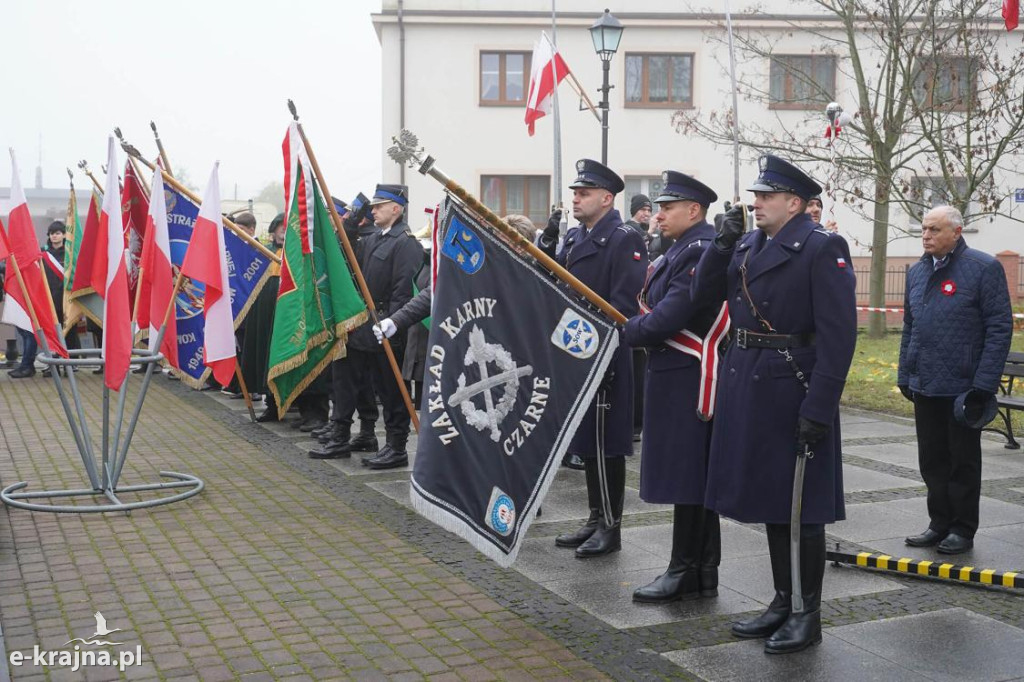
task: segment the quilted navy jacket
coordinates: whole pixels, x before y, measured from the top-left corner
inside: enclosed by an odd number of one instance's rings
[[[912,391],[931,397],[955,396],[973,388],[996,393],[1010,345],[1012,332],[1012,315],[1004,270],[994,257],[969,247],[961,237],[945,263],[935,270],[932,255],[925,254],[907,273],[904,320],[897,384],[909,386]]]

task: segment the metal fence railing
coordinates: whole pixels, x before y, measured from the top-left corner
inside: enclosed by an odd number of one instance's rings
[[[1019,257],[1018,277],[1017,288],[1018,294],[1024,294],[1024,256]]]
[[[907,266],[886,267],[885,276],[885,283],[886,301],[902,301],[904,297]],[[866,302],[869,296],[870,288],[870,267],[855,268],[855,274],[857,279],[856,294],[858,302]]]

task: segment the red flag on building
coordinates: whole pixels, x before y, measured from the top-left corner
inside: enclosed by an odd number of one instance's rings
[[[1020,9],[1019,0],[1003,0],[1002,11],[1002,15],[1007,30],[1014,30],[1019,24]]]
[[[559,53],[555,51],[546,34],[542,34],[541,40],[535,43],[531,65],[531,77],[525,117],[529,135],[534,136],[534,124],[536,120],[544,116],[550,111],[552,98],[555,88],[569,73],[569,69]]]
[[[0,237],[0,251],[5,252],[8,260],[4,285],[6,297],[3,320],[30,332],[35,332],[29,311],[34,312],[45,337],[45,341],[51,352],[67,357],[67,352],[57,333],[57,320],[47,284],[39,262],[42,256],[21,182],[13,149],[11,153],[12,173],[10,193],[10,211],[8,216],[6,237]],[[25,286],[24,291],[18,280],[18,271]]]
[[[172,367],[179,368],[176,337],[176,316],[173,310],[167,315],[174,287],[174,275],[172,266],[163,182],[161,170],[157,168],[154,172],[152,183],[152,192],[140,261],[139,297],[136,318],[139,329],[149,328],[149,349],[154,352],[159,329],[166,319],[167,327],[159,349]]]
[[[108,137],[108,172],[99,224],[95,237],[95,249],[92,273],[92,286],[103,299],[103,335],[102,356],[104,360],[104,383],[109,389],[118,390],[126,379],[130,363],[133,342],[124,237],[119,186],[116,172],[117,162],[114,137]]]
[[[212,369],[215,380],[223,386],[228,386],[234,374],[236,365],[235,337],[229,287],[225,245],[221,220],[221,203],[220,199],[217,162],[213,168],[193,230],[192,236],[180,270],[185,276],[203,283],[205,287],[204,318],[204,364]]]

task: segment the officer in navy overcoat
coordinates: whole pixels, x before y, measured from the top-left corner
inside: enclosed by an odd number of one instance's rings
[[[569,187],[574,190],[573,215],[581,224],[568,230],[562,249],[556,254],[560,213],[556,211],[541,237],[541,247],[572,274],[627,317],[635,315],[638,308],[637,297],[643,284],[648,263],[646,245],[638,232],[624,225],[619,212],[613,207],[614,197],[625,188],[622,179],[610,169],[596,161],[582,158],[576,165],[578,177]],[[621,549],[620,528],[625,482],[625,456],[632,455],[633,415],[633,391],[632,358],[628,348],[619,347],[598,392],[610,406],[604,413],[605,426],[603,444],[596,440],[595,406],[590,407],[567,451],[584,459],[590,515],[581,530],[556,537],[557,546],[575,548],[578,559],[599,556]],[[600,468],[604,470],[612,518],[607,518],[602,501]],[[606,461],[599,463],[595,459],[601,451]]]
[[[714,372],[718,365],[718,347],[727,335],[728,317],[722,310],[722,300],[697,303],[691,300],[690,289],[696,265],[716,234],[706,219],[708,208],[718,198],[714,191],[696,179],[675,171],[663,172],[663,194],[656,198],[658,225],[675,241],[665,254],[652,264],[640,299],[641,314],[629,320],[623,332],[628,345],[649,348],[645,382],[644,421],[640,497],[647,502],[674,505],[671,560],[668,569],[653,582],[634,591],[633,601],[655,603],[717,595],[720,538],[718,514],[704,508],[707,455],[710,443]],[[702,375],[708,396],[701,405]],[[707,354],[700,342],[711,339]]]
[[[732,631],[740,637],[770,637],[765,648],[768,653],[788,653],[821,641],[819,608],[825,559],[824,525],[845,518],[838,405],[856,343],[855,280],[847,242],[838,234],[817,228],[805,212],[807,199],[820,193],[820,186],[798,168],[777,156],[761,156],[760,175],[749,191],[754,192],[754,216],[758,229],[743,235],[743,206],[734,206],[724,217],[722,231],[698,264],[693,292],[696,300],[716,300],[726,293],[734,338],[726,355],[717,398],[706,494],[706,507],[738,521],[766,523],[776,594],[767,612],[758,618],[736,624]],[[814,454],[807,462],[802,507],[800,549],[804,612],[790,614],[789,526],[796,452],[806,448]]]

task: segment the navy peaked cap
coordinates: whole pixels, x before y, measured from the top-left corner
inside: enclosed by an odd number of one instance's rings
[[[604,189],[615,195],[624,189],[624,182],[615,172],[600,162],[590,159],[581,159],[576,162],[577,177],[569,187],[570,189],[587,188],[599,188]]]
[[[706,208],[716,201],[718,197],[714,191],[696,179],[689,175],[677,171],[667,170],[662,173],[663,188],[662,193],[654,201],[659,204],[682,200],[687,200],[695,202]]]
[[[370,206],[390,202],[394,202],[402,206],[408,205],[408,190],[407,186],[399,184],[377,184],[374,195],[370,201]]]
[[[335,197],[331,196],[332,201],[338,214],[343,216],[348,210],[348,205],[345,201]]]
[[[748,191],[769,193],[786,192],[796,195],[806,201],[822,193],[822,187],[808,175],[791,163],[777,156],[766,154],[759,157],[759,175],[753,186],[747,187]]]

